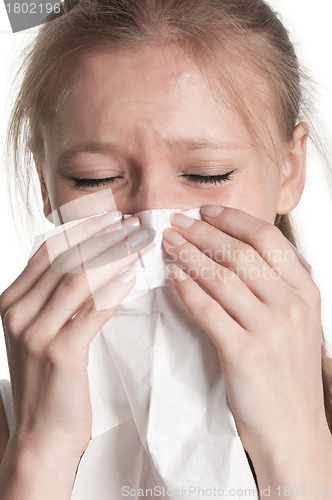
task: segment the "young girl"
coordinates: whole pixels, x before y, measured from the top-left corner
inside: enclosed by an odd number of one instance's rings
[[[296,243],[288,215],[300,201],[305,181],[305,165],[308,125],[300,120],[304,100],[298,62],[286,30],[266,3],[261,0],[84,0],[65,3],[66,12],[42,26],[25,64],[23,82],[13,111],[8,137],[14,150],[18,177],[22,183],[33,167],[29,152],[33,155],[41,186],[45,216],[68,202],[111,186],[118,211],[132,214],[154,208],[181,208],[202,207],[201,222],[176,213],[171,220],[174,229],[165,230],[163,246],[179,264],[173,267],[173,284],[182,302],[216,345],[226,386],[228,401],[260,491],[270,487],[270,498],[303,496],[332,498],[332,409],[328,363],[321,329],[320,294],[310,275],[310,268],[296,250]],[[90,440],[91,416],[87,371],[89,344],[113,314],[115,308],[96,311],[85,276],[81,274],[58,273],[51,267],[46,246],[42,245],[17,279],[0,297],[10,370],[14,408],[14,425],[9,439],[4,409],[0,405],[0,434],[3,459],[0,471],[1,500],[70,498],[78,464]],[[101,287],[120,303],[136,284],[130,266],[118,280],[106,275]],[[72,236],[76,242],[87,241],[117,220],[114,212],[83,222]],[[24,146],[26,172],[20,174],[19,147]],[[226,247],[232,250],[220,258],[218,251]],[[139,227],[136,232],[144,242],[144,233]]]

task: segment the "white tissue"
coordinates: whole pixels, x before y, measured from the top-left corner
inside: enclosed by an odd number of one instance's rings
[[[223,378],[215,346],[204,331],[187,310],[168,279],[168,257],[161,245],[163,229],[170,226],[169,215],[177,211],[201,220],[199,207],[185,211],[174,209],[161,209],[144,211],[137,214],[143,224],[156,230],[155,246],[142,256],[144,267],[137,261],[137,278],[135,287],[118,308],[114,316],[104,326],[90,345],[88,371],[93,420],[90,443],[80,462],[72,494],[73,500],[116,500],[124,498],[202,499],[226,496],[258,498],[255,483],[227,401]],[[38,237],[32,254],[46,238]],[[62,229],[58,227],[46,235],[47,238]],[[61,227],[73,226],[72,222]]]

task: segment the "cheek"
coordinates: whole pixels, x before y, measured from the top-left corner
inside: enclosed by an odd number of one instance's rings
[[[237,183],[235,183],[226,190],[223,195],[220,203],[230,207],[239,209],[265,221],[273,224],[275,219],[278,194],[278,186],[277,177],[274,172],[266,172],[262,175],[252,176],[245,176]]]
[[[76,190],[72,187],[62,178],[50,172],[47,178],[47,189],[52,209],[53,210],[62,206],[70,202],[79,197],[83,194]]]

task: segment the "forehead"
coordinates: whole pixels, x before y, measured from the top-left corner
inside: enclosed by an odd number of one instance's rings
[[[147,47],[129,51],[91,50],[80,55],[72,66],[66,67],[66,73],[62,73],[62,81],[66,83],[58,97],[52,131],[52,135],[62,143],[72,142],[78,134],[88,140],[91,134],[105,135],[110,131],[123,134],[125,129],[132,135],[134,125],[140,124],[160,137],[176,135],[180,131],[187,136],[189,132],[194,135],[222,135],[226,141],[233,139],[252,143],[254,139],[251,132],[245,124],[243,118],[226,90],[222,76],[211,66],[202,71],[197,62],[175,46]],[[263,79],[249,69],[237,68],[236,72],[241,73],[240,97],[252,107],[251,113],[255,114],[258,120],[264,120],[264,125],[269,124],[269,129],[274,128],[274,122],[270,107],[271,96]]]

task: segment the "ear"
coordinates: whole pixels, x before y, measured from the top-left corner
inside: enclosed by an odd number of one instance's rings
[[[286,152],[286,156],[281,168],[281,182],[280,189],[276,211],[279,214],[287,214],[295,208],[299,202],[304,188],[306,175],[306,157],[307,141],[309,133],[308,125],[304,122],[300,122],[295,128],[293,134],[293,138],[290,142]]]
[[[39,179],[40,185],[43,204],[43,212],[46,218],[51,214],[52,210],[49,196],[44,176],[43,171],[43,167],[42,163],[38,160],[34,154],[33,155],[33,156],[37,172]]]

